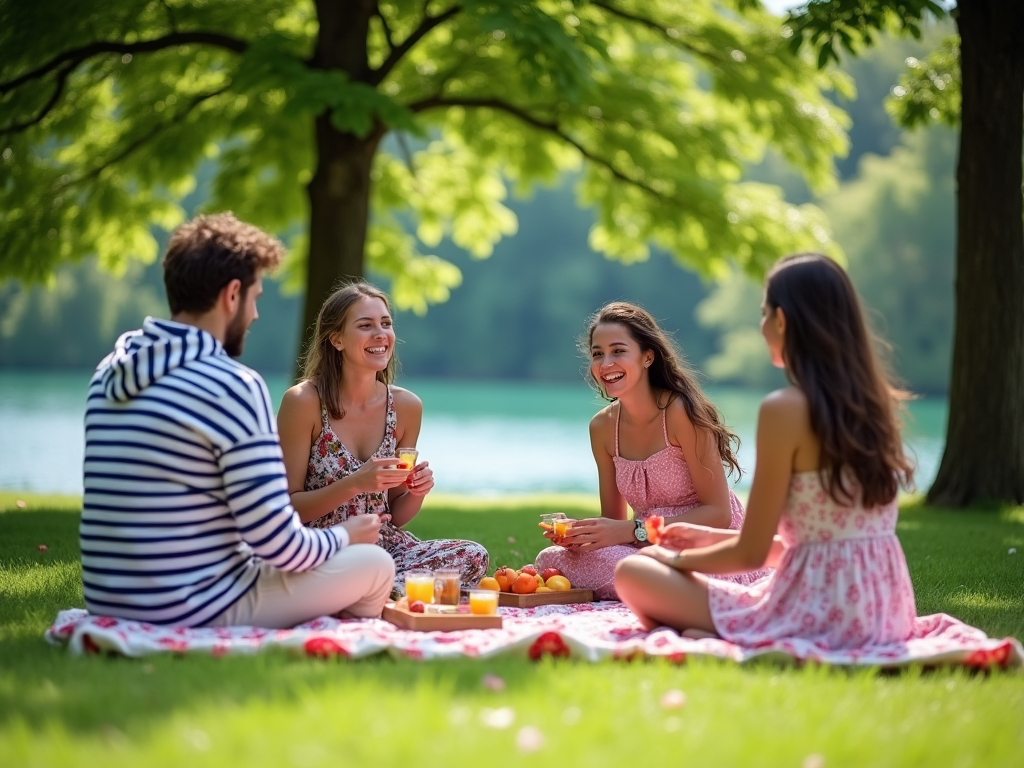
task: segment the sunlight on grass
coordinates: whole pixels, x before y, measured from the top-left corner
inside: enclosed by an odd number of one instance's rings
[[[262,766],[412,765],[479,766],[490,759],[508,766],[620,766],[642,759],[653,764],[801,766],[809,755],[822,755],[827,766],[1013,765],[1024,748],[1024,673],[1014,671],[986,676],[953,670],[893,674],[759,663],[743,667],[711,660],[692,660],[678,667],[662,661],[590,664],[517,660],[418,662],[378,657],[355,662],[327,662],[274,652],[247,658],[78,658],[45,644],[41,635],[59,609],[82,605],[77,539],[79,501],[0,493],[0,750],[4,765],[33,766]],[[1024,557],[1006,554],[1024,535],[1024,517],[1019,510],[959,513],[914,506],[903,510],[899,531],[915,583],[920,613],[947,612],[976,623],[991,634],[1024,636]],[[558,508],[575,515],[598,514],[596,498],[550,496],[493,499],[433,496],[410,528],[420,536],[462,535],[482,542],[491,551],[491,566],[527,563],[546,542],[536,528],[538,513]],[[660,696],[671,689],[686,692],[682,709],[663,709]],[[507,689],[497,693],[480,684],[487,672],[501,677]]]

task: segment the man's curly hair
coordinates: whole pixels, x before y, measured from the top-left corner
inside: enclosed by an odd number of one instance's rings
[[[280,264],[285,250],[280,241],[253,225],[240,221],[230,212],[199,216],[177,227],[171,235],[163,263],[164,281],[171,314],[184,312],[200,314],[212,309],[222,289],[235,278],[241,281],[243,293],[255,282],[261,271],[272,271]]]

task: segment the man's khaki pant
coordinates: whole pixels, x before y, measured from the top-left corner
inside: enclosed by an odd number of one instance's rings
[[[342,612],[354,618],[378,617],[393,587],[395,566],[391,556],[379,546],[368,544],[357,544],[347,546],[316,568],[301,572],[285,572],[263,563],[256,583],[247,594],[221,615],[209,622],[208,626],[254,626],[266,628],[289,628],[321,616]]]

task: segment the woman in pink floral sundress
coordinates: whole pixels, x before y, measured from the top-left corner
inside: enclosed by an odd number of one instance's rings
[[[912,465],[903,450],[897,409],[905,394],[890,385],[876,358],[855,290],[843,270],[825,256],[808,254],[784,258],[768,273],[761,326],[774,364],[785,369],[792,386],[768,395],[762,404],[758,421],[756,466],[746,520],[738,533],[678,524],[665,527],[662,544],[621,562],[614,578],[619,595],[648,629],[664,624],[676,629],[712,633],[749,648],[787,640],[807,640],[826,651],[867,649],[919,639],[931,643],[934,620],[917,618],[913,590],[900,544],[895,534],[898,488],[912,479]],[[748,586],[714,577],[768,564],[776,566],[773,574]]]
[[[720,528],[740,528],[744,508],[728,486],[725,469],[739,470],[733,451],[734,435],[725,427],[715,407],[701,391],[681,355],[650,314],[633,304],[613,301],[593,316],[583,346],[591,362],[589,374],[604,396],[616,401],[594,416],[590,426],[592,446],[598,469],[602,516],[575,523],[570,534],[538,554],[535,563],[539,569],[557,568],[577,587],[592,589],[600,599],[616,599],[613,578],[616,564],[646,543],[643,521],[653,515]],[[745,583],[766,575],[766,570],[732,577]],[[627,519],[626,503],[634,510],[633,520]]]
[[[397,447],[414,447],[419,436],[423,404],[412,392],[390,384],[396,368],[394,332],[387,295],[367,283],[355,283],[335,291],[322,306],[311,345],[306,354],[303,381],[286,392],[277,418],[292,503],[304,524],[325,529],[356,515],[373,514],[383,518],[378,543],[390,553],[396,564],[396,590],[404,589],[403,573],[411,569],[454,567],[460,570],[463,587],[473,586],[486,573],[488,558],[486,548],[474,542],[455,539],[421,541],[402,528],[420,512],[423,498],[433,487],[433,476],[427,461],[410,468],[397,464]]]

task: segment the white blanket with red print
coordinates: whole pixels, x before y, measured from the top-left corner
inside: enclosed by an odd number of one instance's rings
[[[572,658],[587,661],[663,657],[680,663],[690,656],[716,657],[742,663],[757,658],[847,666],[960,665],[970,667],[1016,667],[1024,664],[1024,651],[1016,638],[997,640],[942,613],[919,618],[918,638],[904,643],[853,650],[837,651],[823,649],[807,641],[792,638],[749,649],[715,638],[689,639],[666,627],[646,633],[626,607],[616,601],[523,609],[502,607],[503,629],[444,632],[420,632],[400,629],[384,620],[341,620],[324,617],[286,631],[248,627],[218,628],[174,628],[89,614],[81,609],[62,610],[46,634],[47,641],[76,653],[110,653],[139,658],[153,653],[250,654],[273,648],[301,654],[325,657],[362,658],[380,654],[424,660],[452,658],[492,658],[500,655],[538,659],[545,656]]]

